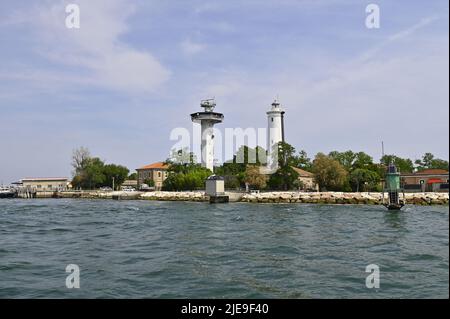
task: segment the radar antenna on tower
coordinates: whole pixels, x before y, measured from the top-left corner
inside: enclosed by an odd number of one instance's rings
[[[214,109],[216,105],[215,99],[213,98],[209,99],[206,99],[201,101],[201,108],[202,106],[205,110],[205,112],[213,112]]]

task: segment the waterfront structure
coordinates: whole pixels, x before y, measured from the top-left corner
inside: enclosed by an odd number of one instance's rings
[[[269,111],[267,111],[268,122],[267,133],[267,138],[268,166],[272,168],[278,165],[277,156],[277,145],[281,142],[285,142],[284,129],[284,116],[285,112],[282,108],[278,100],[274,100]]]
[[[215,101],[212,99],[201,101],[201,106],[205,110],[202,112],[191,113],[191,120],[195,123],[199,123],[201,126],[201,163],[203,167],[207,168],[213,172],[214,170],[214,125],[223,122],[224,118],[224,115],[213,111],[216,105]]]
[[[209,198],[210,203],[214,204],[217,203],[228,203],[229,201],[229,197],[225,192],[225,188],[224,177],[215,175],[211,175],[211,176],[207,178],[205,185],[206,190],[205,193]]]
[[[169,166],[162,162],[157,162],[142,167],[137,169],[136,169],[138,177],[137,182],[137,186],[139,189],[141,185],[145,183],[145,180],[149,179],[153,181],[154,183],[155,190],[161,190],[164,181],[168,175],[168,170]]]
[[[401,200],[399,195],[401,190],[400,185],[400,174],[395,166],[392,162],[388,167],[385,177],[385,192],[387,192],[387,197],[385,201],[384,195],[383,191],[383,205],[390,210],[399,210],[403,207],[405,203]]]
[[[411,173],[407,173],[401,174],[401,182],[405,191],[412,192],[449,192],[449,171],[442,169],[426,169],[417,172]]]
[[[52,191],[64,191],[68,189],[70,183],[68,178],[25,178],[21,180],[22,187],[39,192]]]
[[[138,181],[136,180],[126,180],[122,183],[121,188],[122,190],[132,188],[137,190],[138,188]]]
[[[298,180],[301,182],[301,186],[300,190],[305,191],[319,191],[319,187],[315,181],[315,178],[313,173],[304,170],[296,167],[291,168],[299,174]]]

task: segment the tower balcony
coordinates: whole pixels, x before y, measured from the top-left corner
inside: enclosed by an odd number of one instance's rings
[[[214,124],[223,122],[224,118],[224,116],[222,113],[210,112],[197,112],[190,115],[193,122],[209,121],[214,123]]]

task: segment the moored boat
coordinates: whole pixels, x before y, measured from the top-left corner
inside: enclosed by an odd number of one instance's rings
[[[0,185],[0,198],[12,198],[16,197],[17,192],[16,191],[14,188],[8,187],[1,187]]]

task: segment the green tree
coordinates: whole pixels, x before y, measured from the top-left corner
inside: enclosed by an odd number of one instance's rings
[[[284,142],[281,142],[274,146],[278,151],[278,168],[276,172],[270,176],[268,183],[269,189],[282,190],[289,190],[293,189],[298,188],[299,184],[298,177],[299,179],[299,175],[292,167],[297,164],[295,154],[295,148],[289,144]]]
[[[145,184],[150,187],[155,187],[155,184],[153,179],[148,178],[144,180],[144,184]]]
[[[91,157],[88,149],[82,147],[73,151],[72,160],[72,165],[74,169],[74,175],[72,181],[72,187],[84,189],[95,189],[104,186],[112,186],[112,179],[114,176],[116,185],[120,185],[127,178],[129,171],[126,167],[118,165],[112,164],[105,165],[103,161],[97,157]]]
[[[352,151],[348,150],[349,151],[342,152],[334,151],[330,152],[328,156],[332,159],[333,159],[337,161],[344,167],[347,172],[350,172],[353,168],[354,163],[357,158],[357,154]]]
[[[350,150],[344,152],[340,152],[336,151],[330,152],[328,156],[338,161],[347,171],[347,172],[351,172],[356,169],[366,169],[373,170],[374,168],[373,158],[369,155],[364,152],[358,152],[356,153]]]
[[[84,174],[81,175],[84,180],[83,187],[85,189],[95,189],[101,186],[104,186],[105,181],[104,166],[104,162],[97,158],[90,158],[84,170]]]
[[[102,186],[113,186],[113,178],[114,180],[114,187],[122,185],[125,180],[127,179],[129,171],[126,167],[119,165],[111,164],[107,164],[109,165],[104,165],[103,169],[103,173],[105,177],[104,181]]]
[[[81,175],[75,175],[72,180],[71,183],[73,188],[76,189],[82,189],[83,187],[83,177],[82,179]]]
[[[215,168],[215,172],[216,174],[224,177],[225,181],[225,187],[229,189],[234,189],[241,188],[245,187],[245,174],[248,165],[260,166],[266,164],[267,160],[266,150],[258,145],[255,149],[245,146],[241,146],[231,160],[226,161],[223,165]]]
[[[343,165],[337,160],[333,158],[322,153],[318,153],[315,158],[313,162],[313,172],[315,176],[315,179],[321,191],[337,191],[342,190],[347,180],[348,173]]]
[[[291,145],[285,142],[281,142],[277,144],[278,152],[278,159],[279,167],[290,166],[295,166],[296,162],[295,152],[296,152],[295,148]]]
[[[353,163],[352,168],[351,170],[362,169],[373,170],[374,167],[373,158],[367,154],[363,152],[357,152],[356,155],[355,159]]]
[[[449,162],[445,160],[436,158],[435,157],[432,153],[425,153],[422,158],[415,161],[418,170],[431,169],[441,169],[448,170],[449,168]]]
[[[284,190],[284,191],[296,189],[300,186],[299,178],[299,174],[289,165],[286,165],[279,168],[275,173],[270,176],[268,183],[269,188],[275,190]]]
[[[301,169],[308,171],[311,171],[312,167],[312,163],[305,150],[301,150],[298,155],[294,157],[294,166]]]
[[[380,161],[382,165],[386,168],[387,167],[392,163],[396,166],[399,171],[403,173],[412,173],[414,170],[414,165],[411,159],[406,158],[402,158],[395,155],[384,155],[381,159]]]
[[[449,170],[449,162],[445,160],[441,159],[434,159],[432,162],[431,166],[430,168],[434,169],[438,169]]]
[[[378,190],[379,183],[381,179],[378,173],[374,171],[368,169],[362,168],[357,168],[351,172],[349,177],[353,187],[357,192],[362,191]]]
[[[245,183],[246,183],[258,189],[263,189],[266,187],[267,183],[267,176],[260,173],[260,167],[256,165],[248,165],[245,172]]]
[[[137,180],[138,178],[138,177],[137,173],[133,173],[129,175],[127,179],[130,180]]]
[[[170,166],[168,176],[163,183],[163,190],[168,191],[189,191],[200,189],[204,189],[205,185],[205,180],[213,173],[208,169],[204,168],[197,164],[188,164],[184,165],[176,164]]]

